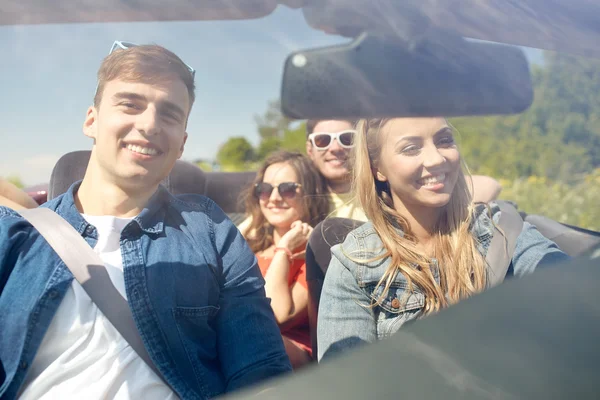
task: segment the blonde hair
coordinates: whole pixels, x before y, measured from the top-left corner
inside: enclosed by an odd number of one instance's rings
[[[417,243],[408,221],[394,209],[391,195],[388,183],[375,180],[374,171],[378,164],[381,152],[381,129],[390,119],[360,120],[357,125],[357,135],[353,152],[353,188],[364,211],[383,243],[383,253],[374,260],[380,260],[391,256],[391,264],[377,284],[384,287],[374,306],[379,305],[387,294],[398,273],[402,273],[408,281],[407,299],[416,285],[425,296],[424,314],[431,313],[483,290],[486,284],[486,271],[484,258],[477,249],[476,242],[470,231],[473,212],[472,196],[467,185],[463,169],[459,171],[458,179],[449,202],[443,209],[434,231],[433,239],[433,257],[437,259],[439,267],[439,285],[434,276],[431,267],[431,259],[416,247]],[[362,263],[374,261],[362,259]]]

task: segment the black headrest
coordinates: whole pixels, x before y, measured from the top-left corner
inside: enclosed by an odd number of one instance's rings
[[[256,176],[256,172],[208,172],[206,175],[206,180],[205,195],[215,201],[227,214],[236,213],[244,213],[244,205],[241,201],[240,196],[243,190],[249,186]]]
[[[331,217],[324,220],[320,223],[316,225],[310,236],[307,246],[307,279],[324,279],[325,274],[331,259],[331,247],[337,244],[343,243],[348,233],[362,225],[365,222],[344,218]]]
[[[51,174],[48,190],[48,200],[51,200],[66,192],[73,183],[79,180],[83,179],[89,160],[91,152],[89,151],[75,151],[64,155],[56,163]]]
[[[48,201],[66,192],[73,183],[79,180],[83,179],[89,160],[91,151],[75,151],[64,155],[59,159],[54,168],[51,175],[48,192]],[[178,160],[170,174],[163,182],[166,187],[171,193],[176,194],[190,193],[197,194],[205,194],[206,182],[206,175],[200,168],[193,164],[185,161]]]

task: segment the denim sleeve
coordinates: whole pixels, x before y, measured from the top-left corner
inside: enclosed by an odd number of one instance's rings
[[[25,228],[26,224],[18,214],[11,209],[4,207],[0,207],[0,297],[3,291],[16,262],[16,255],[13,249],[28,238],[30,230]]]
[[[323,359],[363,344],[375,342],[377,338],[377,325],[370,299],[360,288],[357,281],[351,271],[357,266],[341,252],[341,246],[337,246],[332,249],[332,257],[325,278],[320,299],[317,328],[318,352],[319,362]]]
[[[231,391],[254,384],[262,380],[291,370],[291,366],[284,347],[281,335],[268,299],[264,290],[264,281],[254,255],[239,231],[219,207],[211,202],[210,216],[213,242],[220,261],[221,278],[221,287],[219,303],[220,310],[216,319],[218,337],[217,342],[220,366],[227,386],[225,391]]]
[[[527,222],[524,222],[523,228],[521,233],[517,239],[514,253],[512,259],[511,269],[514,276],[521,277],[534,272],[537,267],[549,266],[558,262],[570,259],[568,255],[561,251],[555,243],[541,234],[534,226]]]

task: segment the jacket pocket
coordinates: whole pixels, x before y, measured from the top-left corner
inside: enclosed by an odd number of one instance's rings
[[[219,306],[206,306],[204,307],[177,307],[173,308],[173,314],[179,335],[189,361],[192,367],[198,384],[204,395],[208,397],[211,397],[222,392],[222,383],[218,376],[214,376],[218,370],[217,333],[214,324],[214,320],[219,311]]]
[[[210,359],[216,357],[216,332],[212,322],[219,310],[219,306],[207,306],[203,307],[174,307],[173,312],[178,331],[189,355],[193,359],[199,358],[206,359]]]
[[[416,319],[421,315],[425,302],[424,294],[416,288],[410,291],[406,282],[402,281],[398,282],[394,282],[386,294],[381,301],[376,310],[378,330],[378,338],[381,339],[388,337],[399,330],[405,323]],[[384,287],[374,285],[370,288],[370,296],[373,302],[380,300]]]

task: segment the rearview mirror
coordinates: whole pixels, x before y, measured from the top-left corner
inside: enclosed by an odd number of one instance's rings
[[[485,42],[477,42],[440,34],[412,44],[390,38],[364,33],[355,40],[348,44],[296,52],[290,55],[285,62],[282,89],[282,112],[290,118],[309,119],[409,116],[451,116],[518,113],[528,108],[533,100],[533,92],[527,59],[520,48]]]

